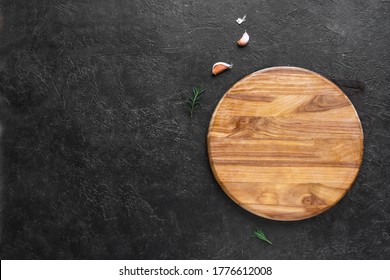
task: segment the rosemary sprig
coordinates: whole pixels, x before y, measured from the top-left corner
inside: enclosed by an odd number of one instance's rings
[[[272,242],[269,240],[261,229],[256,229],[254,233],[256,237],[272,245]]]
[[[194,87],[192,90],[192,94],[191,96],[186,103],[188,109],[190,114],[191,119],[193,115],[193,114],[197,109],[200,105],[200,100],[202,96],[202,94],[206,91],[198,87]]]

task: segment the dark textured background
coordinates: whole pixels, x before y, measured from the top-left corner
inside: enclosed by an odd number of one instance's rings
[[[2,0],[0,6],[0,35],[1,197],[1,258],[48,259],[120,258],[155,259],[242,258],[267,259],[390,258],[390,101],[390,0],[340,0],[240,1],[78,0]],[[362,120],[365,136],[365,153],[361,171],[352,189],[342,201],[329,211],[314,218],[297,222],[277,222],[256,217],[237,206],[222,192],[213,178],[207,159],[206,138],[209,120],[218,101],[232,84],[253,71],[276,65],[294,65],[314,70],[336,81],[351,99]],[[183,102],[196,84],[206,89],[202,107],[191,120],[185,112]],[[210,76],[211,66],[218,61],[234,62],[233,69],[216,77]],[[253,230],[260,226],[275,244],[271,246],[253,238]],[[250,45],[241,49],[234,45],[246,28],[251,37]],[[247,21],[239,26],[235,20],[247,13]]]

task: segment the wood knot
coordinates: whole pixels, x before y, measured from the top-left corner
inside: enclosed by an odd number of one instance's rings
[[[303,205],[314,206],[327,205],[326,202],[321,199],[315,195],[311,193],[310,194],[304,195],[303,200],[302,198],[302,203]]]

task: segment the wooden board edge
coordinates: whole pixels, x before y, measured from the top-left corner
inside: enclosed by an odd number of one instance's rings
[[[276,221],[299,221],[308,219],[319,215],[323,213],[329,209],[333,207],[341,200],[342,200],[352,187],[356,180],[360,170],[363,161],[364,147],[364,133],[360,119],[355,107],[346,94],[334,83],[328,79],[324,76],[315,72],[304,68],[292,66],[276,66],[259,70],[247,75],[243,78],[238,81],[231,86],[227,92],[223,95],[215,108],[209,123],[208,131],[207,136],[207,144],[208,156],[209,164],[215,179],[226,195],[231,199],[239,206],[249,212],[257,216],[268,219]],[[229,92],[233,88],[240,83],[243,82],[252,76],[260,73],[269,71],[274,69],[298,69],[305,72],[313,74],[320,78],[324,80],[335,87],[335,89],[344,95],[354,110],[355,116],[358,121],[360,128],[361,135],[362,135],[360,151],[360,160],[358,168],[354,178],[339,199],[332,204],[311,215],[296,219],[276,219],[262,213],[257,212],[250,208],[246,205],[238,202],[234,197],[228,190],[224,185],[216,172],[211,154],[210,142],[211,134],[211,127],[214,122],[215,117],[218,110],[220,106]]]

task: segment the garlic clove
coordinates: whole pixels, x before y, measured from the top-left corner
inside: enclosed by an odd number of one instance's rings
[[[233,64],[230,64],[222,62],[218,62],[214,64],[212,68],[212,73],[213,75],[217,75],[224,71],[233,67]]]
[[[238,46],[241,46],[242,47],[247,45],[249,41],[249,36],[247,32],[245,31],[240,40],[237,41]]]

